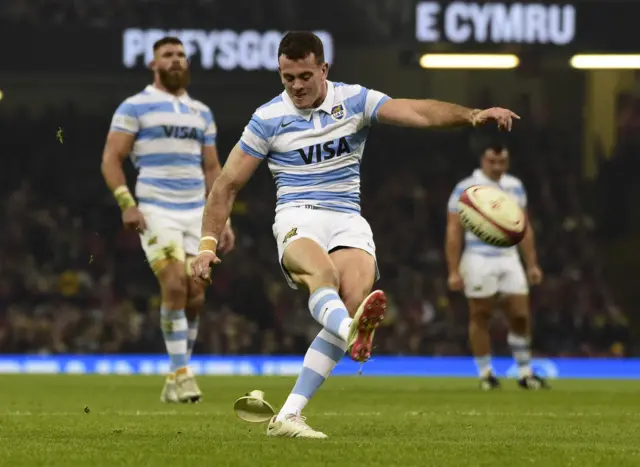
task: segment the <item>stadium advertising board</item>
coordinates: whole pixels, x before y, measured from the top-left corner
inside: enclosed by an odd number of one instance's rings
[[[628,39],[633,36],[635,27],[633,18],[640,14],[640,3],[613,1],[531,2],[430,1],[416,1],[414,39],[420,43],[447,43],[468,46],[480,46],[489,47],[501,44],[516,44],[530,46],[542,46],[584,48],[603,51],[618,51],[631,50],[633,46]]]
[[[170,369],[167,357],[156,355],[134,355],[90,356],[77,355],[32,356],[0,355],[0,374],[16,373],[31,374],[115,374],[166,375]],[[461,377],[476,378],[474,359],[467,357],[401,357],[379,356],[371,359],[361,370],[364,376]],[[582,358],[542,358],[532,360],[532,365],[537,374],[550,379],[579,378],[633,379],[640,379],[640,359]],[[198,356],[192,358],[190,366],[196,374],[211,375],[261,375],[292,376],[298,374],[303,362],[303,356]],[[496,358],[492,361],[498,377],[517,378],[517,368],[511,358]],[[360,373],[360,364],[345,358],[335,368],[333,375],[353,376]]]
[[[573,49],[582,52],[638,52],[634,38],[640,11],[640,2],[601,1],[534,2],[503,2],[417,0],[414,4],[414,17],[407,21],[393,15],[388,16],[389,28],[377,27],[364,16],[358,18],[356,30],[351,16],[330,14],[340,0],[330,0],[321,4],[323,13],[303,22],[300,17],[292,24],[276,16],[258,28],[243,20],[241,14],[211,26],[203,23],[165,29],[135,25],[125,28],[92,28],[76,26],[34,26],[0,23],[0,39],[11,45],[6,51],[12,71],[117,72],[143,71],[150,59],[153,41],[165,34],[174,34],[183,40],[194,68],[224,73],[258,74],[276,69],[277,46],[284,32],[290,28],[308,28],[317,32],[323,41],[328,61],[333,64],[340,55],[340,48],[359,47],[370,56],[376,56],[376,45],[406,47],[408,42],[421,49],[440,43],[452,45],[447,52],[497,49],[505,47],[543,47],[548,51]]]
[[[65,27],[47,26],[40,28],[0,23],[0,40],[13,45],[7,51],[7,62],[11,64],[11,71],[63,72],[106,72],[113,73],[133,71],[144,71],[152,56],[152,44],[162,36],[170,34],[179,37],[184,43],[193,68],[224,72],[244,73],[269,72],[277,69],[277,51],[284,29],[279,30],[266,28],[262,30],[235,28],[206,29],[202,28],[165,29],[132,27],[128,28],[98,29],[73,26]],[[314,30],[324,43],[326,60],[333,65],[335,54],[335,34],[326,30]]]
[[[576,25],[576,8],[572,5],[550,5],[527,3],[491,3],[457,2],[442,5],[440,2],[427,1],[416,4],[416,38],[423,42],[436,42],[444,40],[454,43],[463,43],[471,41],[478,43],[511,43],[567,45],[575,39]]]
[[[127,28],[122,33],[122,66],[128,69],[147,66],[153,56],[152,46],[154,42],[167,35],[175,36],[181,39],[192,64],[206,70],[217,69],[224,71],[239,70],[249,71],[262,70],[277,71],[277,52],[279,43],[283,36],[282,32],[271,30],[263,32],[252,30],[235,31],[230,29],[218,30],[192,29],[171,29],[165,30],[157,29]],[[325,51],[325,58],[329,63],[333,63],[334,49],[333,35],[326,31],[314,31],[322,40]]]

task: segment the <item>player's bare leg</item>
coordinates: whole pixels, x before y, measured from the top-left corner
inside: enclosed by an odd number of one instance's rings
[[[188,292],[186,310],[186,315],[188,323],[188,360],[192,356],[196,340],[197,340],[200,315],[205,303],[205,292],[203,286],[197,283],[189,277],[188,284]]]
[[[486,297],[484,298],[469,298],[469,327],[468,327],[470,346],[474,356],[480,380],[480,385],[481,389],[486,390],[495,389],[500,387],[499,382],[495,376],[491,361],[491,345],[489,327],[494,305],[494,297]]]
[[[356,361],[364,362],[370,357],[373,333],[383,318],[386,307],[386,300],[383,293],[379,291],[371,296],[369,300],[361,301],[370,288],[375,277],[375,262],[372,256],[363,250],[356,248],[342,248],[329,255],[313,240],[302,238],[288,247],[283,258],[283,264],[294,280],[305,287],[311,293],[310,304],[313,317],[335,336],[347,342],[350,355]],[[357,299],[360,302],[352,320],[342,297],[348,299],[353,310]],[[341,313],[334,313],[333,307],[339,309]],[[362,284],[357,282],[363,278]]]
[[[291,244],[287,250],[292,249],[283,259],[283,263],[295,281],[310,290],[310,304],[313,312],[314,291],[327,296],[323,299],[326,303],[339,302],[348,315],[357,315],[358,310],[372,286],[375,275],[375,264],[372,257],[362,250],[342,249],[329,255],[312,240],[303,238]],[[290,395],[278,415],[271,420],[267,432],[268,436],[276,436],[326,438],[325,434],[314,430],[307,425],[301,413],[309,400],[317,391],[324,382],[347,349],[348,332],[359,322],[350,319],[346,335],[336,335],[325,328],[315,338],[305,356],[302,370]],[[324,314],[336,313],[332,310]]]
[[[512,351],[513,356],[518,368],[518,384],[525,389],[536,389],[547,388],[548,386],[545,380],[534,373],[531,366],[530,330],[531,326],[530,313],[529,296],[525,294],[514,294],[503,297],[504,309],[508,319],[509,325],[508,343]]]
[[[368,296],[372,289],[375,277],[375,261],[373,257],[365,251],[354,248],[341,248],[333,251],[329,255],[339,275],[340,281],[339,293],[351,317],[353,317],[364,300]]]
[[[340,279],[339,274],[328,253],[313,240],[308,238],[301,238],[292,242],[285,251],[283,257],[283,265],[295,283],[307,290],[310,296],[309,305],[312,316],[317,321],[330,333],[339,339],[347,341],[351,320],[345,305],[339,296]]]
[[[161,397],[162,402],[189,402],[199,398],[191,383],[193,376],[188,367],[188,327],[185,309],[187,298],[187,280],[184,261],[175,260],[165,260],[152,263],[152,267],[156,273],[160,285],[162,302],[161,309],[161,324],[166,346],[170,359],[170,374],[167,378]]]
[[[330,372],[346,351],[346,338],[341,338],[340,334],[346,336],[351,323],[345,305],[341,301],[337,292],[339,288],[339,275],[327,252],[314,241],[307,238],[301,238],[292,242],[284,252],[282,263],[295,283],[307,289],[310,295],[309,306],[312,316],[324,326],[311,345],[305,356],[302,369],[294,387],[278,415],[272,418],[267,429],[267,436],[299,437],[323,439],[327,437],[324,433],[312,429],[301,415],[302,410],[310,398],[320,387]],[[316,293],[323,293],[328,296],[318,308]],[[328,323],[329,313],[334,315],[331,330],[325,328],[324,322]],[[323,306],[324,302],[331,304],[328,311]]]
[[[198,334],[198,330],[200,315],[205,303],[205,285],[199,283],[190,277],[191,271],[190,262],[187,260],[187,302],[185,311],[188,327],[188,332],[187,336],[188,340],[187,357],[188,362],[190,361]],[[193,377],[193,388],[198,396],[198,400],[192,400],[192,402],[198,402],[202,396],[202,392]]]
[[[386,298],[381,290],[370,293],[375,279],[375,260],[370,254],[363,250],[356,248],[341,248],[332,252],[330,256],[339,273],[340,281],[339,293],[351,316],[360,323],[358,327],[353,327],[348,344],[348,349],[352,359],[364,362],[370,357],[372,350],[374,333],[383,318],[386,311]]]

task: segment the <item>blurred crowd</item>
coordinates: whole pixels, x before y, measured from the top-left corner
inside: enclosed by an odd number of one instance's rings
[[[4,0],[0,4],[0,18],[15,24],[33,26],[53,26],[58,25],[100,28],[143,27],[170,28],[197,27],[235,27],[240,23],[243,29],[265,29],[264,25],[274,28],[288,29],[286,25],[297,24],[301,27],[316,28],[322,23],[332,23],[332,10],[327,10],[325,2],[302,2],[295,0],[273,0],[261,2],[250,0],[237,0],[233,2],[217,0],[189,0],[178,7],[173,0]],[[352,23],[349,29],[350,37],[367,38],[397,38],[413,26],[415,4],[414,0],[378,0],[374,2],[366,2],[359,0],[344,0],[339,3],[343,17],[362,18],[366,20]],[[309,24],[300,24],[301,19],[308,20]]]
[[[99,115],[78,115],[71,106],[36,117],[25,114],[0,119],[0,131],[13,137],[0,141],[6,164],[0,175],[2,229],[0,233],[0,353],[149,353],[165,351],[160,329],[158,288],[142,253],[137,235],[122,230],[117,206],[104,185],[98,166],[112,108]],[[368,141],[363,164],[363,213],[373,228],[382,278],[378,285],[389,294],[389,314],[378,334],[376,354],[467,355],[467,305],[462,296],[447,292],[443,250],[447,200],[455,183],[475,169],[481,140],[496,136],[488,132],[460,130],[433,133],[376,126]],[[538,242],[538,254],[547,280],[532,292],[535,352],[539,355],[628,355],[640,353],[631,347],[627,319],[603,275],[597,244],[598,222],[587,203],[589,187],[579,177],[579,157],[567,136],[550,127],[543,113],[528,112],[529,102],[524,97],[514,105],[524,117],[508,140],[512,155],[512,172],[524,180]],[[303,353],[319,328],[309,314],[304,293],[288,289],[281,274],[271,231],[276,192],[265,164],[240,195],[232,213],[238,241],[236,249],[215,269],[195,353],[232,353],[285,354]],[[505,320],[497,312],[492,326],[495,353],[508,355]],[[237,140],[242,128],[227,129],[218,136],[220,152],[223,157]],[[129,180],[133,181],[133,169],[128,167]],[[64,137],[55,138],[59,127]]]
[[[600,210],[602,215],[602,234],[610,239],[623,237],[635,232],[640,232],[640,215],[635,207],[640,201],[640,188],[636,182],[637,175],[640,171],[640,159],[638,155],[640,151],[640,74],[637,75],[638,84],[635,92],[622,92],[618,94],[616,105],[616,134],[615,145],[609,155],[604,148],[600,148],[599,187],[598,195],[601,202]]]

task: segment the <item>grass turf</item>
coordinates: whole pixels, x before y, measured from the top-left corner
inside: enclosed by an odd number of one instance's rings
[[[331,377],[305,411],[310,425],[330,435],[329,440],[267,439],[265,424],[249,424],[236,418],[231,408],[236,398],[253,389],[263,389],[269,402],[280,407],[293,383],[293,378],[267,377],[199,377],[206,399],[199,405],[162,405],[158,397],[164,380],[158,376],[3,375],[0,385],[0,466],[111,466],[329,466],[488,466],[513,464],[556,466],[640,466],[640,383],[631,381],[554,381],[551,391],[526,392],[519,389],[513,380],[503,380],[503,390],[487,393],[478,391],[475,380],[399,378]]]

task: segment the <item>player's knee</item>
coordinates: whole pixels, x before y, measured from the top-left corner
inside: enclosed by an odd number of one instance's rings
[[[483,303],[483,301],[478,301],[478,302],[470,304],[470,324],[480,325],[483,326],[487,326],[491,318],[493,309],[489,303]]]
[[[187,280],[186,275],[182,269],[178,267],[173,267],[169,268],[166,268],[160,278],[160,283],[163,302],[170,304],[176,307],[181,308],[186,305],[187,297]]]
[[[514,316],[509,317],[509,323],[510,331],[518,335],[527,335],[529,331],[529,326],[530,320],[528,315],[524,313],[519,314]]]
[[[194,319],[197,317],[204,306],[205,302],[205,290],[198,290],[194,292],[190,292],[187,298],[187,302],[186,313],[188,319]]]
[[[323,269],[320,275],[320,279],[323,283],[327,285],[331,285],[337,289],[339,289],[340,285],[340,278],[339,273],[335,266],[331,265],[324,268]]]
[[[332,287],[339,290],[340,284],[340,280],[338,270],[331,264],[329,264],[306,276],[303,280],[310,291],[313,291],[321,287]]]
[[[505,298],[505,303],[506,313],[509,323],[510,330],[519,335],[524,335],[528,333],[530,322],[529,300],[527,295],[523,294],[517,295],[510,295]]]
[[[482,313],[484,314],[473,314],[470,316],[469,325],[471,328],[475,327],[483,329],[489,327],[490,319],[490,315]]]
[[[186,280],[182,278],[175,278],[164,282],[162,286],[162,290],[163,298],[168,301],[175,303],[185,303],[187,296],[186,284]]]

